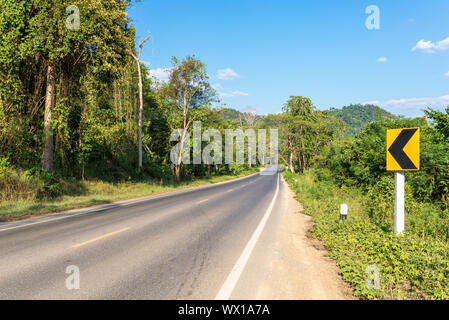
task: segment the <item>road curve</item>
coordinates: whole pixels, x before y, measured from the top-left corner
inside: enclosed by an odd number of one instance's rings
[[[274,197],[281,177],[277,173],[273,175],[259,174],[225,183],[157,196],[119,204],[106,205],[74,212],[52,215],[45,217],[0,225],[0,299],[214,299],[233,269],[264,218],[266,223],[243,269],[230,298],[252,299],[268,267],[282,210],[281,196]],[[73,269],[68,266],[74,266],[79,269],[79,289],[73,289]],[[279,191],[283,192],[283,182]]]

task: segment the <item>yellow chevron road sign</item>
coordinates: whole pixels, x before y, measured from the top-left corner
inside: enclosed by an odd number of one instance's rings
[[[405,128],[401,129],[397,129],[387,130],[387,154],[386,152],[387,168],[388,171],[415,171],[420,170],[420,128]]]

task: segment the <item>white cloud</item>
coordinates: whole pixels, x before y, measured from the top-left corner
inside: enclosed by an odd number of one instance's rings
[[[379,63],[385,63],[389,60],[385,57],[379,57],[376,61]]]
[[[150,76],[162,82],[167,82],[169,81],[170,73],[170,69],[159,68],[157,69],[150,69]]]
[[[437,51],[443,51],[449,49],[449,37],[447,37],[447,38],[436,43],[434,43],[431,41],[424,41],[424,39],[419,40],[418,42],[412,50],[413,51],[421,51],[427,53],[434,53]]]
[[[449,95],[443,95],[445,96],[435,97],[413,98],[393,99],[386,102],[380,105],[396,107],[401,109],[414,108],[421,108],[423,109],[429,106],[434,107],[438,107],[449,106]]]
[[[239,91],[234,91],[230,93],[220,92],[218,92],[221,98],[230,98],[238,96],[248,96],[249,94],[245,92]]]
[[[220,97],[223,98],[232,98],[238,96],[248,96],[249,94],[245,92],[239,91],[238,90],[230,92],[225,92],[226,88],[224,88],[220,83],[216,83],[211,85],[213,89],[215,89]]]
[[[422,110],[426,109],[427,107],[431,107],[435,109],[441,109],[449,105],[449,94],[442,96],[438,97],[408,98],[397,99],[393,99],[383,102],[376,100],[366,102],[362,104],[370,104],[377,105],[393,113],[398,114],[402,114],[413,117],[419,116],[423,116]]]
[[[223,86],[221,84],[217,83],[216,84],[212,84],[211,87],[216,90],[218,91],[223,89]]]
[[[449,71],[444,75],[447,77],[449,77]]]
[[[217,71],[217,75],[218,79],[223,80],[233,80],[239,77],[239,76],[234,70],[230,68],[225,68],[227,69],[221,69]]]

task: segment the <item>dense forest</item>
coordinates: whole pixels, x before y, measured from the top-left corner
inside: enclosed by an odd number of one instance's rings
[[[182,121],[195,119],[222,129],[233,127],[234,121],[222,117],[220,112],[211,108],[211,103],[217,100],[215,93],[209,84],[204,64],[192,56],[180,60],[173,58],[173,67],[169,83],[156,83],[150,79],[148,70],[143,63],[137,67],[134,60],[136,56],[134,30],[126,13],[130,2],[124,1],[104,1],[101,7],[92,6],[89,1],[81,1],[78,6],[92,18],[83,20],[79,30],[68,30],[65,26],[66,19],[65,10],[70,3],[63,1],[54,6],[52,1],[1,1],[0,28],[2,33],[0,59],[1,84],[0,99],[1,142],[0,151],[4,163],[21,170],[32,170],[32,174],[40,175],[40,167],[50,174],[86,179],[93,178],[118,180],[128,178],[165,177],[172,174],[168,159],[170,146],[169,135],[173,129],[182,128]],[[205,168],[183,169],[183,177],[203,175]],[[143,76],[142,83],[143,115],[139,115],[139,68]],[[142,140],[143,166],[138,161],[138,146]],[[179,103],[180,96],[189,97],[187,104]],[[138,137],[140,126],[142,130],[142,138]],[[182,84],[189,81],[187,89]]]
[[[341,109],[330,109],[330,115],[337,117],[343,120],[347,125],[345,133],[345,137],[353,137],[362,130],[366,128],[367,124],[374,121],[385,119],[397,119],[398,117],[379,107],[374,105],[368,104],[363,105],[359,104],[354,104],[352,105],[346,106]]]

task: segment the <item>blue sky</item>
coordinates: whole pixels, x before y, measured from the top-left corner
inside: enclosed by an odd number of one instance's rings
[[[144,0],[134,4],[129,13],[140,40],[150,31],[153,36],[151,44],[145,47],[142,60],[149,64],[155,76],[163,78],[165,69],[170,67],[171,56],[181,57],[194,54],[206,64],[211,82],[221,94],[222,102],[232,108],[243,110],[249,106],[258,109],[263,114],[280,112],[283,105],[291,95],[309,96],[319,109],[337,108],[354,103],[374,102],[392,112],[410,117],[422,115],[421,110],[429,105],[439,109],[449,104],[449,0],[372,0],[368,1],[356,0],[325,1],[321,0],[272,1],[234,0]],[[369,5],[377,5],[380,11],[380,30],[368,30],[365,23],[369,15],[364,12]]]

